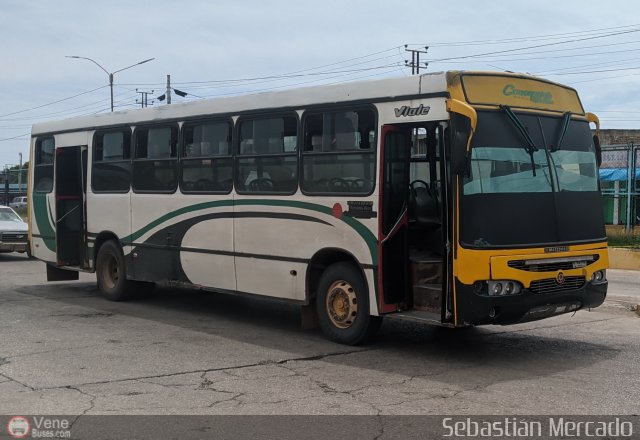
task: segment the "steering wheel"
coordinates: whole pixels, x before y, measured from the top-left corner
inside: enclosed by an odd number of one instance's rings
[[[274,186],[273,181],[268,178],[259,178],[251,181],[248,186],[248,189],[252,191],[268,191],[273,190]]]
[[[414,191],[416,184],[420,184],[424,186],[428,191],[429,189],[429,185],[426,181],[418,179],[416,179],[410,183],[410,187],[412,191],[413,189]]]

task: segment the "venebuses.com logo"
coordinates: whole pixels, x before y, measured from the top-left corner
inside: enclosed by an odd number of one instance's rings
[[[9,434],[14,438],[21,439],[27,437],[31,429],[29,421],[26,417],[20,416],[13,416],[8,422],[6,427]]]
[[[71,423],[69,419],[64,417],[50,416],[32,416],[28,418],[24,416],[13,416],[8,421],[6,427],[7,433],[13,438],[19,439],[28,438],[71,438]]]

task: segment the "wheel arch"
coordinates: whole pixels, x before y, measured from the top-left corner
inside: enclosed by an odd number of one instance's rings
[[[118,237],[114,232],[110,231],[101,231],[97,236],[94,242],[93,253],[92,257],[93,259],[93,268],[95,271],[96,267],[97,258],[100,247],[106,242],[112,240],[117,243],[118,247],[122,248],[120,241]]]
[[[353,254],[343,249],[337,248],[324,248],[317,251],[311,259],[307,266],[305,281],[305,304],[312,304],[317,294],[317,288],[319,280],[326,268],[335,263],[344,262],[352,263],[360,273],[366,285],[368,285],[366,275],[360,263]]]

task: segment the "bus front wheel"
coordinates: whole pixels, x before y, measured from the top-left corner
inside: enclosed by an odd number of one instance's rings
[[[358,345],[373,336],[380,326],[382,318],[369,315],[369,302],[367,286],[361,274],[354,265],[342,262],[329,266],[323,273],[319,281],[316,299],[316,309],[321,330],[330,339],[336,342],[349,345]]]
[[[96,261],[96,271],[98,288],[106,299],[113,301],[122,301],[131,298],[133,291],[133,282],[126,279],[126,272],[124,256],[121,249],[112,239],[102,244],[99,249]]]

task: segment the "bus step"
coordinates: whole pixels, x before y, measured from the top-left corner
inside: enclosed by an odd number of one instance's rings
[[[402,311],[391,313],[384,315],[386,320],[388,318],[393,319],[397,319],[406,321],[410,321],[428,324],[434,324],[442,326],[449,326],[451,325],[442,322],[441,317],[439,313],[434,313],[422,311],[410,310]]]
[[[442,288],[441,284],[413,284],[413,309],[416,310],[440,314],[441,310],[442,292]]]
[[[416,252],[411,254],[410,258],[411,266],[411,279],[413,285],[436,284],[442,284],[443,276],[443,261],[441,256],[438,256],[428,252]]]

